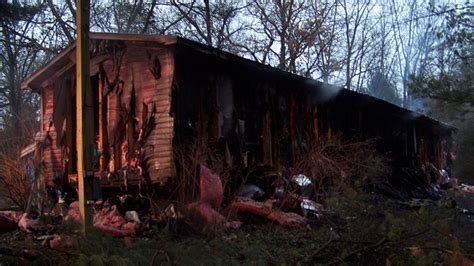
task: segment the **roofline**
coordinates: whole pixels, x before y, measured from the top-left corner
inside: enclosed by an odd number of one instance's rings
[[[341,91],[359,96],[360,97],[364,97],[369,98],[374,101],[376,102],[380,102],[384,104],[389,105],[394,108],[406,114],[412,114],[414,117],[410,120],[417,120],[419,121],[424,120],[437,124],[447,130],[455,132],[457,131],[457,128],[453,126],[447,124],[443,122],[437,120],[426,115],[400,106],[387,101],[383,99],[359,92],[346,89],[342,89]]]
[[[260,69],[263,69],[267,71],[277,72],[279,75],[283,75],[296,80],[307,82],[309,82],[320,85],[328,86],[339,89],[342,87],[322,82],[314,79],[302,76],[298,74],[289,72],[267,64],[261,63],[251,59],[245,58],[233,53],[221,50],[217,48],[201,43],[188,39],[180,37],[176,37],[177,39],[176,43],[184,45],[208,54],[211,54],[219,57],[225,60],[234,60],[248,64],[249,64]]]
[[[116,40],[137,41],[144,42],[148,41],[153,42],[158,42],[164,45],[168,45],[173,44],[177,42],[178,37],[174,36],[159,35],[131,34],[111,33],[89,32],[89,39],[94,40],[99,40],[103,39],[110,40]],[[39,88],[31,87],[35,80],[39,78],[45,71],[62,60],[71,52],[75,49],[76,45],[76,41],[74,41],[58,54],[54,56],[51,60],[34,72],[27,78],[21,82],[21,89],[31,89],[36,91]]]
[[[135,34],[112,33],[91,32],[89,34],[89,38],[95,40],[105,39],[110,40],[115,40],[138,41],[147,41],[158,42],[164,45],[168,45],[176,43],[179,38],[175,36],[161,35]]]
[[[38,88],[34,88],[30,87],[31,82],[32,83],[44,73],[47,69],[56,64],[64,58],[68,54],[73,50],[74,50],[76,46],[76,42],[75,41],[71,43],[68,46],[58,54],[54,56],[51,60],[34,72],[30,75],[26,79],[21,81],[21,89],[30,89],[35,90]]]
[[[287,77],[296,80],[304,82],[310,82],[316,85],[338,89],[359,95],[371,98],[375,101],[379,101],[392,106],[405,112],[415,114],[414,120],[426,120],[433,122],[450,131],[456,131],[456,128],[419,113],[399,106],[381,99],[368,95],[342,88],[342,87],[329,84],[286,71],[252,60],[245,58],[229,52],[223,51],[214,47],[191,40],[176,36],[158,35],[134,34],[110,33],[90,32],[88,37],[92,40],[120,40],[124,41],[153,42],[157,42],[163,45],[181,44],[198,50],[205,53],[214,55],[226,60],[232,60],[251,65],[254,67],[273,72]],[[30,86],[31,84],[45,72],[49,68],[58,63],[72,51],[76,48],[76,42],[74,41],[42,67],[29,76],[29,77],[21,82],[21,89],[29,89],[38,90]]]
[[[282,70],[275,67],[242,57],[232,53],[218,49],[214,47],[191,40],[176,36],[178,44],[183,44],[189,47],[199,50],[208,54],[212,54],[226,60],[235,60],[249,64],[259,68],[262,68],[268,71],[277,72],[281,75],[284,75],[295,80],[306,82],[311,82],[320,86],[324,86],[326,88],[330,88],[350,93],[359,96],[367,97],[375,101],[390,105],[395,108],[403,112],[412,114],[415,116],[412,120],[428,120],[428,121],[436,124],[449,131],[457,131],[457,128],[415,111],[404,108],[382,99],[366,94],[354,91],[344,88],[344,86],[338,86],[322,82],[293,73]]]

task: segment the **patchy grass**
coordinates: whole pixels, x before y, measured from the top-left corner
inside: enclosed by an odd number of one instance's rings
[[[55,264],[106,265],[177,265],[268,264],[337,264],[341,263],[378,265],[389,263],[396,265],[416,264],[427,265],[439,263],[453,265],[472,265],[474,250],[473,236],[474,224],[471,217],[459,213],[457,209],[433,202],[416,210],[404,209],[395,201],[376,195],[349,189],[327,199],[328,213],[313,225],[313,229],[299,229],[283,227],[269,223],[256,225],[244,225],[240,230],[227,230],[216,228],[206,228],[186,234],[164,229],[151,239],[137,237],[128,239],[106,237],[97,232],[92,232],[87,239],[77,236],[78,249],[69,253],[55,251],[41,246],[41,242],[34,240],[32,236],[15,231],[0,236],[0,247],[21,250],[29,250],[31,256],[16,258],[21,264],[34,262],[47,265]],[[75,232],[74,225],[67,225],[65,231]],[[0,257],[0,261],[11,261],[12,257]]]

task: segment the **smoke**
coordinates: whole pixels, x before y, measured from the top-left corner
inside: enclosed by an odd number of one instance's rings
[[[428,109],[425,102],[422,98],[415,97],[411,97],[410,106],[408,106],[408,108],[409,110],[423,114],[428,114]]]
[[[341,86],[337,86],[312,80],[305,81],[306,85],[313,87],[317,87],[318,88],[318,92],[317,97],[319,103],[323,103],[330,100],[336,96],[338,95],[338,93],[344,88]]]

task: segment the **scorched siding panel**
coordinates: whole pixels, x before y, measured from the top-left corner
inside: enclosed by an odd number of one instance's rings
[[[54,106],[53,101],[53,86],[48,86],[42,89],[42,113],[42,134],[45,134],[47,136],[43,141],[42,139],[43,144],[41,150],[41,160],[43,163],[43,171],[46,181],[47,185],[53,185],[53,180],[56,178],[61,176],[63,172],[62,161],[62,153],[61,149],[57,144],[57,136],[55,128],[52,122],[53,120],[53,110]]]
[[[167,178],[175,175],[175,168],[172,163],[173,153],[172,145],[173,141],[173,129],[174,123],[173,118],[170,114],[171,100],[171,89],[173,80],[174,62],[174,56],[172,51],[167,48],[145,48],[136,43],[127,47],[121,63],[119,80],[123,81],[120,93],[110,92],[108,95],[108,128],[110,145],[109,149],[113,152],[113,139],[117,140],[120,119],[120,111],[123,107],[130,108],[130,102],[133,97],[135,98],[135,115],[137,119],[138,126],[141,127],[143,122],[142,115],[144,111],[143,106],[146,105],[150,114],[155,109],[155,125],[145,144],[148,148],[144,152],[144,156],[148,158],[148,171],[152,183],[165,183]],[[115,75],[114,60],[107,60],[103,65],[109,80]],[[161,75],[158,79],[152,72],[154,62],[158,59],[161,69]],[[132,97],[132,88],[135,88],[135,95]],[[122,163],[122,167],[126,164]]]

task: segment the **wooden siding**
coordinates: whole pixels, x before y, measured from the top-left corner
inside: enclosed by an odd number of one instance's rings
[[[142,127],[142,122],[143,104],[147,105],[150,113],[153,105],[156,111],[155,118],[155,127],[146,142],[146,147],[144,151],[149,164],[148,173],[152,182],[164,184],[167,180],[167,178],[175,175],[175,169],[173,161],[173,151],[172,147],[173,139],[173,128],[174,122],[173,118],[170,114],[171,102],[171,89],[173,80],[174,68],[174,56],[170,49],[164,48],[155,48],[145,47],[135,44],[126,47],[126,52],[121,63],[120,74],[120,78],[124,83],[122,95],[120,96],[114,93],[110,93],[107,100],[108,102],[108,120],[109,142],[112,143],[111,137],[118,132],[112,132],[117,126],[119,118],[119,112],[120,106],[129,106],[132,92],[132,86],[135,86],[136,108],[136,116],[140,118],[137,126]],[[155,56],[159,59],[161,66],[161,77],[156,79],[150,70],[152,67],[152,60]],[[112,59],[103,63],[109,80],[115,73]]]
[[[171,91],[174,75],[174,54],[172,48],[158,45],[154,47],[141,42],[125,42],[126,49],[120,67],[120,74],[119,79],[123,81],[122,93],[109,92],[106,98],[106,118],[108,147],[102,147],[113,154],[113,138],[117,133],[121,106],[129,107],[131,98],[132,87],[135,86],[135,97],[136,115],[138,119],[138,128],[142,126],[143,104],[147,105],[150,113],[153,107],[156,111],[155,116],[155,126],[147,140],[144,150],[144,155],[148,160],[148,172],[151,182],[157,184],[164,184],[169,177],[174,177],[176,172],[173,157],[174,118],[170,115],[171,101]],[[56,139],[57,134],[53,123],[54,89],[67,89],[52,85],[59,81],[64,75],[59,77],[55,76],[43,82],[41,92],[41,133],[49,135],[48,140],[41,146],[42,158],[45,164],[44,173],[48,180],[48,184],[52,185],[52,180],[64,174],[63,164],[67,158],[63,158],[63,149]],[[91,57],[91,76],[98,74],[99,70],[99,64],[102,64],[109,80],[113,81],[116,69],[112,55],[108,57],[100,54],[101,60],[95,60]],[[161,76],[157,80],[151,71],[154,58],[158,58],[161,66]],[[116,186],[124,183],[120,180],[108,180],[104,179],[102,184]],[[123,154],[120,154],[120,168],[126,165]],[[102,172],[97,174],[103,177],[107,176],[108,172]],[[120,170],[115,167],[111,171]],[[69,172],[73,177],[75,172]],[[122,145],[124,141],[121,142],[118,147]],[[102,168],[107,171],[107,167]],[[132,185],[135,180],[131,180]]]
[[[41,132],[42,136],[46,136],[40,146],[41,147],[42,161],[44,166],[43,173],[46,178],[48,185],[52,185],[53,179],[62,176],[63,170],[62,161],[63,161],[61,148],[57,144],[57,136],[55,128],[53,122],[53,87],[54,86],[50,85],[42,90],[42,97]]]

